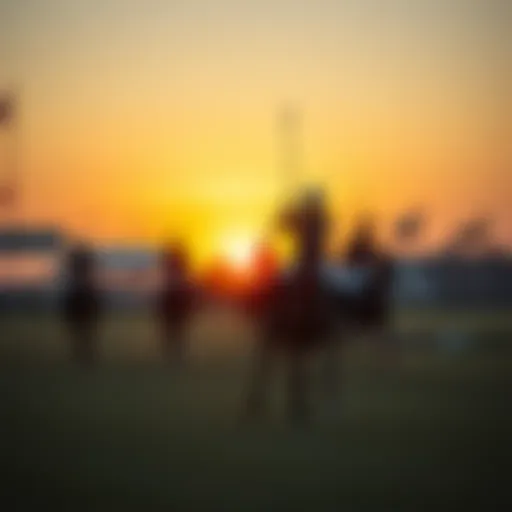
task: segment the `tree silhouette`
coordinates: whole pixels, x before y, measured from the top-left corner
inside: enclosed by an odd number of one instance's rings
[[[426,215],[421,210],[415,209],[411,209],[397,218],[394,223],[394,240],[400,251],[408,252],[415,248],[418,245],[420,238],[424,232],[426,224]]]
[[[452,255],[461,256],[481,256],[491,252],[493,235],[492,234],[493,222],[491,218],[480,216],[482,217],[475,217],[464,222],[459,225],[454,234],[448,242],[447,247],[447,252]]]

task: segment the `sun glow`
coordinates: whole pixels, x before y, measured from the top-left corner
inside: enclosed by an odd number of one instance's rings
[[[255,245],[255,241],[250,236],[244,235],[234,235],[226,238],[222,244],[223,255],[231,264],[234,268],[240,271],[246,271],[250,269],[253,261]]]

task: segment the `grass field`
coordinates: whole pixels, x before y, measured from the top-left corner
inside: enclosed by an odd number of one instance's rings
[[[240,423],[239,413],[250,362],[248,356],[249,339],[242,325],[204,320],[193,331],[189,366],[174,372],[160,360],[157,341],[149,320],[142,315],[117,317],[108,321],[101,335],[102,362],[93,370],[77,369],[68,362],[65,338],[56,319],[42,316],[1,318],[0,385],[2,412],[0,441],[3,493],[16,499],[17,507],[9,506],[6,510],[50,508],[54,510],[304,510],[313,511],[404,510],[509,510],[510,496],[512,449],[512,344],[507,341],[512,332],[512,317],[506,312],[494,315],[406,314],[397,323],[404,339],[402,356],[396,368],[382,367],[371,348],[355,345],[345,355],[342,378],[344,393],[336,413],[323,407],[320,391],[315,388],[311,398],[318,412],[309,428],[292,428],[282,420],[282,378],[278,372],[273,386],[268,419],[257,424]],[[461,324],[474,335],[472,345],[446,350],[434,342],[414,343],[425,332]]]

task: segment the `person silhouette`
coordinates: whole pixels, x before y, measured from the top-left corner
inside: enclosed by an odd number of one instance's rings
[[[97,357],[96,334],[100,311],[100,295],[95,282],[95,276],[96,266],[93,252],[86,245],[78,245],[70,250],[67,259],[67,277],[63,308],[63,314],[71,339],[73,359],[78,363],[84,365],[93,365]]]
[[[161,257],[161,267],[163,280],[162,287],[157,300],[157,320],[160,326],[163,345],[164,358],[168,361],[181,362],[185,355],[185,330],[189,324],[193,308],[194,298],[194,289],[189,274],[189,259],[186,251],[182,244],[175,243],[163,249]]]

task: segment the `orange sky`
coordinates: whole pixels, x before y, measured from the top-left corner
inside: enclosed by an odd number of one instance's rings
[[[496,91],[503,78],[511,41],[496,27],[496,20],[482,2],[428,1],[353,2],[270,0],[251,2],[192,0],[183,1],[93,0],[86,2],[7,0],[0,7],[0,88],[20,83],[20,127],[25,192],[22,213],[26,220],[64,224],[71,232],[108,240],[135,239],[154,240],[177,233],[194,240],[194,253],[202,258],[218,248],[221,239],[259,234],[283,187],[276,131],[277,112],[285,101],[299,106],[303,113],[304,181],[324,184],[340,226],[360,210],[373,210],[388,222],[398,211],[423,204],[433,217],[433,239],[473,211],[495,214],[501,238],[512,241],[507,186],[512,185],[504,146],[490,149],[488,131],[501,122],[500,134],[508,136],[506,104]],[[0,134],[0,148],[4,156],[10,145],[7,134]]]

